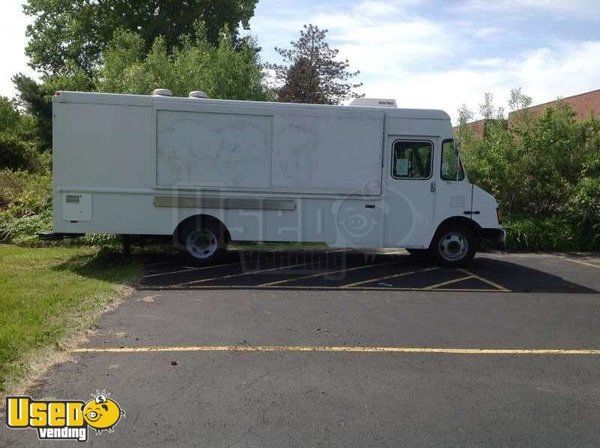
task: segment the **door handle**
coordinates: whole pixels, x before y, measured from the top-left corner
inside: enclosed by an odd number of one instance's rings
[[[436,184],[435,182],[431,182],[430,187],[430,191],[433,192],[431,193],[436,192]]]

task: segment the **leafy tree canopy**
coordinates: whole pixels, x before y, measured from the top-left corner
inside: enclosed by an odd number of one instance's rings
[[[141,37],[143,51],[150,51],[156,36],[163,36],[165,47],[169,53],[181,42],[182,36],[192,33],[195,21],[202,20],[206,25],[206,38],[212,44],[217,44],[220,29],[226,25],[231,31],[231,37],[235,40],[240,23],[247,28],[258,0],[27,0],[24,6],[25,13],[35,19],[26,32],[30,40],[25,51],[30,58],[30,65],[47,75],[66,74],[76,67],[91,76],[104,50],[112,39],[114,30],[123,29],[138,33]]]
[[[166,39],[162,37],[157,38],[148,54],[144,54],[144,42],[142,37],[129,31],[119,31],[105,52],[103,68],[100,73],[100,80],[97,87],[100,92],[147,94],[156,88],[168,88],[177,96],[187,96],[191,90],[204,90],[211,98],[230,99],[267,100],[266,90],[263,83],[263,73],[255,43],[250,39],[242,40],[235,48],[232,43],[231,34],[225,30],[218,35],[216,47],[209,41],[204,26],[198,25],[192,35],[183,37],[180,46],[169,55]]]

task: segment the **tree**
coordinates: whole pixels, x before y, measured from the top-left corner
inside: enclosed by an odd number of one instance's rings
[[[145,53],[150,50],[156,37],[163,36],[167,50],[171,52],[181,41],[182,36],[192,33],[196,20],[202,20],[206,25],[206,35],[209,42],[216,45],[221,27],[226,26],[231,30],[231,38],[236,40],[239,23],[247,29],[258,0],[27,0],[23,11],[34,19],[27,29],[28,42],[26,53],[31,58],[30,65],[47,75],[67,74],[72,68],[81,69],[91,78],[103,51],[112,39],[115,29],[132,30],[141,36]]]
[[[0,133],[14,133],[20,125],[22,119],[21,114],[17,108],[15,101],[5,97],[0,96]]]
[[[0,170],[7,168],[14,170],[26,170],[33,169],[38,167],[35,151],[32,144],[27,140],[31,135],[30,128],[31,122],[28,116],[24,114],[18,109],[16,101],[0,96]],[[0,203],[2,198],[0,193]]]
[[[481,116],[486,120],[504,120],[504,108],[500,107],[496,107],[494,104],[494,94],[487,92],[484,95],[484,101],[479,105],[480,111]]]
[[[74,90],[85,91],[94,89],[92,83],[82,71],[76,71],[75,74],[62,76],[45,76],[41,84],[26,75],[20,74],[15,75],[12,80],[18,92],[17,97],[20,104],[26,111],[33,120],[34,134],[31,138],[35,143],[39,150],[45,151],[51,148],[52,142],[52,98],[55,92],[59,90]]]
[[[135,33],[124,31],[117,33],[105,52],[103,68],[100,73],[98,89],[105,92],[120,93],[146,94],[157,88],[168,88],[177,96],[187,96],[191,90],[204,90],[211,98],[230,99],[265,100],[267,95],[263,80],[264,76],[255,43],[247,38],[234,47],[229,33],[225,30],[219,35],[216,47],[209,42],[203,27],[197,26],[193,35],[184,37],[180,46],[169,54],[165,38],[160,37],[156,39],[149,53],[145,55],[143,49],[143,38]]]
[[[327,104],[328,102],[321,87],[321,83],[316,74],[316,67],[307,57],[299,57],[289,69],[284,84],[278,92],[278,100],[282,102],[297,102]]]
[[[522,92],[522,88],[511,89],[509,101],[508,104],[511,111],[512,112],[519,110],[525,109],[531,106],[532,102],[532,98]]]
[[[266,66],[274,72],[275,82],[279,85],[275,88],[279,102],[292,102],[330,104],[337,104],[346,99],[361,96],[354,91],[363,84],[348,82],[358,75],[358,71],[354,72],[348,71],[349,65],[348,60],[337,60],[339,50],[330,48],[326,40],[327,30],[322,30],[313,25],[305,25],[301,31],[299,39],[291,44],[290,49],[274,48],[283,60],[283,64],[270,64]]]
[[[51,147],[52,139],[52,111],[51,98],[48,97],[48,93],[43,84],[41,84],[23,74],[18,74],[13,77],[13,81],[18,91],[18,101],[33,118],[36,124],[36,132],[39,147],[44,150]]]

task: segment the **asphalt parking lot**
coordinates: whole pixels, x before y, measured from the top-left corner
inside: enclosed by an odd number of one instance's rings
[[[87,399],[95,390],[108,390],[127,412],[113,434],[90,435],[89,446],[600,446],[600,257],[566,255],[482,254],[469,269],[439,269],[402,252],[364,254],[344,251],[237,251],[214,266],[190,266],[175,259],[151,260],[135,294],[99,321],[95,336],[72,353],[72,361],[55,367],[31,394],[35,398]],[[4,430],[0,432],[0,446],[37,446],[34,431]]]

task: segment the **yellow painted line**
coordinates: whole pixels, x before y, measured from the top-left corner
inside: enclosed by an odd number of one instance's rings
[[[589,262],[578,260],[565,256],[557,256],[560,258],[576,263],[588,266],[594,267],[600,269],[600,265],[597,265]]]
[[[436,289],[440,287],[445,286],[467,280],[476,278],[471,275],[469,275],[467,276],[452,280],[450,280],[432,285],[429,286],[423,289],[427,290]]]
[[[291,265],[282,266],[273,268],[259,270],[253,271],[249,271],[238,274],[234,274],[211,278],[188,282],[173,286],[189,286],[214,280],[220,280],[224,279],[240,277],[248,275],[258,274],[268,272],[272,272],[296,267],[313,265],[319,262],[319,261],[308,263],[302,263]]]
[[[359,285],[371,283],[379,281],[382,281],[390,279],[402,277],[414,274],[427,272],[440,269],[436,267],[431,267],[433,268],[429,268],[412,271],[395,274],[377,278],[357,282],[348,284],[341,286],[341,288],[350,288],[355,287]],[[388,290],[392,288],[382,287],[376,289],[383,289]],[[424,290],[424,288],[419,288],[419,290]]]
[[[224,345],[220,346],[173,346],[119,347],[85,348],[73,349],[73,353],[144,353],[177,352],[306,352],[361,353],[405,353],[428,354],[473,355],[600,355],[600,349],[538,349],[516,348],[503,349],[489,348],[445,348],[423,347],[379,347],[357,346],[283,346],[279,345],[269,346]]]
[[[230,263],[215,265],[200,267],[188,267],[180,270],[164,272],[146,275],[143,277],[144,279],[175,274],[182,273],[201,271],[207,270],[215,268],[228,266],[232,265],[239,264],[239,260],[238,262],[234,262]]]
[[[458,270],[466,274],[471,276],[476,279],[494,287],[504,292],[510,292],[510,289],[507,288],[499,284],[479,276],[468,270],[462,268]]]
[[[262,284],[257,287],[266,287],[278,285],[286,283],[292,281],[305,280],[305,279],[318,277],[347,272],[363,269],[388,265],[395,263],[397,261],[391,261],[389,262],[376,264],[364,265],[354,267],[350,268],[345,268],[324,272],[317,273],[309,275],[276,281]]]

